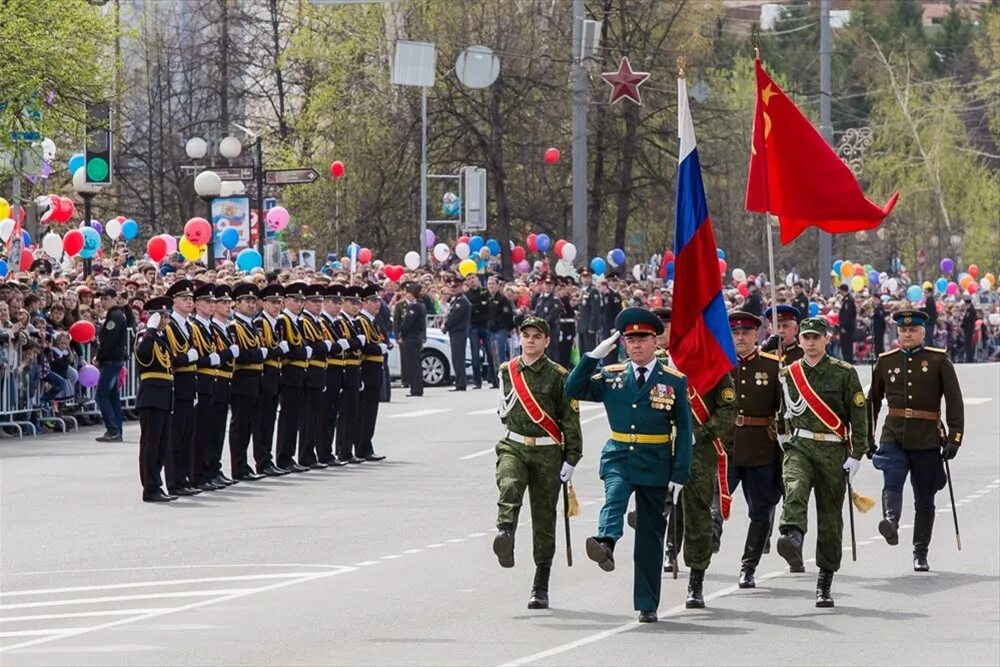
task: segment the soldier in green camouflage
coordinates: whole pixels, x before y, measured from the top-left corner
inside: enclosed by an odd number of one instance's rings
[[[500,402],[498,412],[507,432],[497,445],[496,479],[499,492],[497,528],[493,548],[501,566],[507,568],[514,566],[514,535],[525,489],[529,491],[532,525],[533,553],[536,570],[528,609],[546,609],[549,603],[548,586],[551,566],[555,552],[558,497],[561,485],[570,481],[574,469],[583,454],[578,402],[565,397],[564,388],[567,371],[544,354],[550,340],[548,323],[539,317],[529,316],[519,325],[522,354],[499,368]]]
[[[812,491],[816,497],[817,531],[816,563],[820,570],[816,594],[816,607],[834,607],[830,590],[834,573],[839,569],[842,555],[843,509],[847,482],[856,475],[868,441],[866,403],[857,372],[852,365],[825,355],[829,336],[826,319],[806,318],[800,325],[800,343],[804,353],[803,358],[782,369],[781,378],[785,399],[788,436],[784,443],[783,476],[785,491],[777,550],[793,569],[802,567],[802,541],[806,531],[809,496]]]

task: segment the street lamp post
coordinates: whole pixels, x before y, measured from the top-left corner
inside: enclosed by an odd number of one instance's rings
[[[207,266],[210,270],[215,268],[214,240],[214,225],[212,221],[212,203],[214,199],[220,195],[222,186],[221,178],[213,171],[207,170],[200,173],[196,176],[194,184],[195,190],[198,195],[206,204],[206,217],[212,230],[208,243],[207,254]]]

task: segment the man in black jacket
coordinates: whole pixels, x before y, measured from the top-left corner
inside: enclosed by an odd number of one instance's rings
[[[465,294],[464,283],[460,278],[451,278],[449,284],[452,296],[449,302],[449,309],[443,327],[444,332],[449,335],[451,362],[455,377],[455,385],[451,391],[467,391],[467,376],[465,366],[465,357],[466,345],[470,340],[470,328],[472,313],[472,304]],[[473,347],[478,346],[478,339],[471,339]],[[473,353],[473,360],[474,368],[477,354]]]
[[[935,346],[935,337],[937,325],[938,315],[936,304],[933,293],[933,288],[925,290],[925,305],[922,310],[926,313],[927,317],[925,324],[925,341],[927,346]]]
[[[496,388],[496,370],[494,366],[492,357],[489,353],[490,345],[490,335],[488,330],[489,308],[489,295],[487,290],[483,287],[477,274],[471,274],[465,278],[466,296],[471,305],[471,316],[469,330],[469,341],[471,348],[471,356],[474,388],[480,389],[482,385],[482,358],[481,349],[485,351],[488,367],[488,381]]]
[[[963,335],[965,358],[965,363],[973,363],[975,360],[975,333],[977,317],[977,313],[976,308],[970,297],[965,297],[966,309],[961,324]]]
[[[410,282],[405,285],[405,306],[403,310],[398,330],[403,375],[408,380],[410,387],[409,396],[423,396],[423,383],[421,363],[421,352],[423,343],[426,338],[426,324],[427,310],[423,303],[418,299],[421,288],[419,283]]]
[[[494,367],[499,369],[502,364],[509,360],[509,340],[510,332],[515,328],[514,315],[514,307],[509,298],[505,296],[501,290],[501,281],[499,276],[494,274],[487,279],[487,289],[489,293],[489,316],[488,329],[490,333],[491,345],[490,343],[491,353],[494,357]]]
[[[167,326],[172,299],[164,296],[155,298],[145,303],[144,308],[150,315],[145,331],[137,342],[135,353],[139,374],[137,401],[140,425],[139,464],[143,502],[167,502],[176,500],[178,496],[165,494],[162,488],[161,472],[168,449],[170,432],[168,425],[173,405],[173,372],[169,347],[163,332]]]
[[[839,342],[843,361],[854,365],[854,342],[857,314],[856,304],[847,284],[841,284],[839,288],[843,300],[839,311],[839,323],[840,337]]]
[[[106,316],[97,336],[98,348],[95,360],[100,372],[95,394],[95,400],[100,411],[106,427],[106,433],[96,438],[97,442],[122,442],[123,414],[121,404],[119,385],[119,376],[126,360],[126,349],[129,333],[125,313],[117,304],[117,294],[112,288],[106,288],[100,292],[102,306],[106,309]]]
[[[884,340],[886,329],[886,313],[882,300],[875,296],[872,320],[872,328],[874,352],[876,356],[881,355],[885,350]]]

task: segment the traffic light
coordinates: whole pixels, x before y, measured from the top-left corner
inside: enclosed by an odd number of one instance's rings
[[[85,160],[84,166],[87,184],[110,185],[112,158],[111,151],[110,108],[107,102],[87,105],[86,116],[86,139],[84,156]]]

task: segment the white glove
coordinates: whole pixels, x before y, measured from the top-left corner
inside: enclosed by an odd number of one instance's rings
[[[332,349],[332,341],[327,340],[323,342],[325,342],[328,352]]]
[[[387,352],[389,348],[388,347],[385,343],[379,343],[379,346],[382,354],[385,355]]]
[[[335,342],[337,342],[338,346],[340,346],[343,351],[345,351],[349,350],[350,346],[349,342],[345,339],[339,339]]]
[[[284,353],[288,353],[289,349],[289,344],[285,341],[281,341],[278,346],[281,350]]]
[[[199,355],[197,350],[193,348],[190,348],[187,354],[188,361],[192,363],[196,361]]]
[[[365,336],[363,335],[358,335],[358,337],[361,343],[361,345],[365,345],[367,344],[367,340]]]
[[[311,359],[313,352],[312,348],[306,347],[308,348],[305,348],[306,353],[306,357],[307,359]]]
[[[668,486],[668,493],[674,495],[682,491],[684,485],[679,483],[671,482]]]
[[[602,359],[615,349],[617,341],[621,334],[619,331],[614,331],[610,336],[602,341],[591,351],[586,353],[587,356],[593,359]]]
[[[562,467],[559,474],[559,478],[561,482],[566,483],[570,482],[574,471],[574,467],[567,462],[563,462]]]
[[[228,348],[231,354],[234,358],[238,356],[240,352],[240,347],[237,345],[232,345]]]
[[[213,352],[209,356],[209,362],[211,366],[216,366],[220,365],[221,361],[219,354]]]
[[[859,470],[861,466],[861,461],[850,457],[846,459],[842,469],[848,472],[848,481],[851,483]]]
[[[147,319],[147,328],[154,330],[158,328],[161,320],[160,313],[154,313]]]
[[[262,348],[259,348],[263,359],[266,359],[268,355],[269,351],[269,349],[265,347],[260,347]]]
[[[783,451],[785,446],[788,441],[789,437],[788,435],[779,434],[777,437],[779,446]]]

